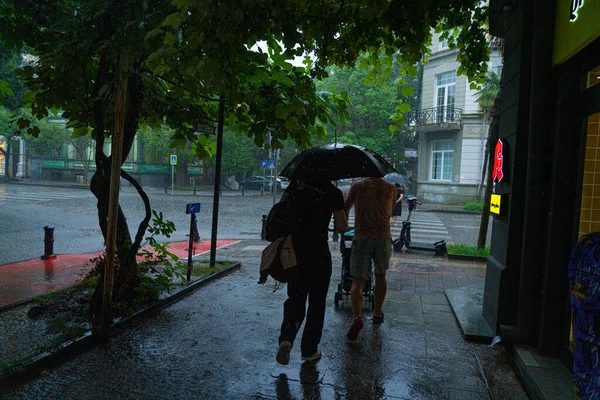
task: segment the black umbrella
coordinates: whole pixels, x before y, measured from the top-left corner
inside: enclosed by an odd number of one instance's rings
[[[390,173],[384,176],[384,179],[389,182],[395,184],[399,184],[404,185],[407,190],[410,184],[409,180],[403,175],[395,172],[394,173]]]
[[[357,177],[382,177],[389,173],[396,172],[392,165],[380,155],[369,149],[360,146],[337,143],[311,148],[299,154],[278,174],[289,179],[304,180],[316,176],[320,176],[330,180],[334,180]]]

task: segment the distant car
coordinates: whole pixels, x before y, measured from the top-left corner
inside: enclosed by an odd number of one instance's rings
[[[273,179],[276,179],[277,185],[276,187],[278,191],[281,191],[286,189],[289,184],[289,180],[286,178],[278,176],[277,177],[273,176],[267,176],[266,178],[268,179],[270,183],[273,183]]]
[[[260,190],[264,187],[265,192],[271,189],[270,179],[260,176],[252,176],[240,182],[239,187],[240,190]]]
[[[289,185],[290,181],[286,178],[282,177],[278,177],[279,185],[279,187],[283,190],[285,190]]]

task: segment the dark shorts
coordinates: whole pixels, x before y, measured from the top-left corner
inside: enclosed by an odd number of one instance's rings
[[[350,264],[350,273],[353,278],[368,278],[370,261],[373,260],[375,275],[385,275],[389,267],[389,262],[391,257],[392,241],[390,238],[368,238],[370,239],[353,240]]]

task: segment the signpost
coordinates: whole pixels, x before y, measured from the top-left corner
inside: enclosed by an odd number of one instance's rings
[[[174,171],[175,167],[177,164],[177,155],[172,155],[170,156],[171,174],[172,188],[171,191],[172,195],[174,195]]]
[[[274,159],[269,159],[267,160],[260,160],[260,168],[265,170],[264,176],[265,175],[266,177],[266,169],[271,169],[275,168],[275,173],[273,176],[277,175],[276,163]],[[274,199],[274,203],[272,204],[275,204],[275,197],[276,179],[275,177],[271,183],[273,192]],[[268,151],[271,153],[271,150]]]
[[[186,205],[186,214],[191,214],[190,229],[189,233],[188,252],[187,280],[189,282],[191,278],[191,274],[193,267],[192,257],[193,247],[194,242],[199,243],[200,239],[197,227],[196,213],[199,213],[201,208],[201,203],[190,203]]]

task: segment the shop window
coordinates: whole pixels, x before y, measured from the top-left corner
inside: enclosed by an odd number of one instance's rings
[[[586,144],[583,185],[582,190],[579,231],[579,238],[588,233],[600,231],[600,113],[588,116]]]
[[[431,156],[431,180],[452,181],[453,157],[454,140],[437,140],[433,142],[433,148]]]
[[[435,106],[437,107],[437,123],[448,122],[453,122],[454,111],[456,92],[456,71],[451,71],[436,76]]]
[[[587,88],[600,84],[600,66],[597,66],[597,67],[588,72],[587,81]]]

